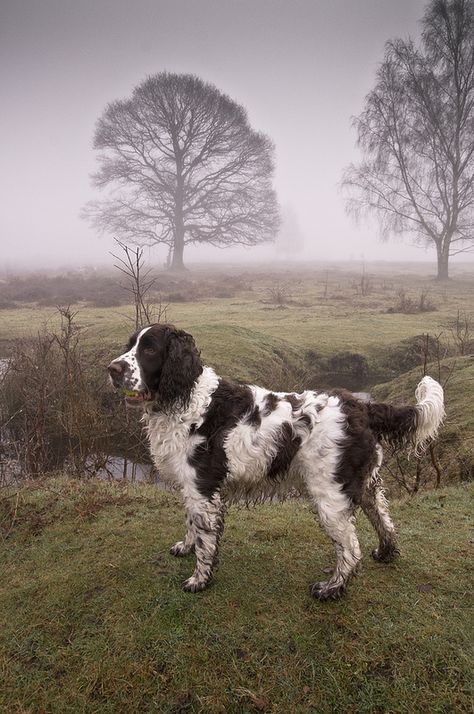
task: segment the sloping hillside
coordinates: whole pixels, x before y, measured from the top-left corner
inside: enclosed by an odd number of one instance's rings
[[[472,396],[474,392],[474,355],[443,360],[438,371],[438,365],[428,365],[427,373],[440,380],[445,386],[446,420],[441,430],[437,444],[437,451],[445,478],[469,481],[474,479],[474,412],[472,404]],[[421,376],[420,368],[416,368],[385,384],[379,385],[372,390],[373,397],[380,401],[386,401],[396,404],[415,403],[414,393]]]
[[[332,548],[306,505],[295,502],[230,511],[222,549],[222,564],[212,588],[196,596],[181,591],[180,584],[192,569],[192,559],[177,560],[168,555],[168,546],[182,535],[183,517],[176,497],[148,486],[119,485],[58,479],[0,492],[0,566],[2,574],[0,586],[0,710],[7,712],[348,712],[469,711],[469,589],[472,582],[472,486],[445,489],[393,504],[393,512],[400,527],[402,558],[390,567],[373,562],[368,554],[375,540],[364,518],[358,518],[365,564],[344,600],[324,604],[311,600],[307,586],[333,564]]]

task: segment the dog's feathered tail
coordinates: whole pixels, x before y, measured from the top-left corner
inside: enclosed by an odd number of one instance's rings
[[[415,454],[420,454],[431,440],[435,438],[445,415],[443,390],[440,384],[429,376],[425,376],[418,385],[415,392],[417,402],[416,406],[406,406],[398,407],[382,403],[371,402],[367,404],[370,426],[378,436],[385,439],[394,446],[399,446],[408,444],[414,447]]]

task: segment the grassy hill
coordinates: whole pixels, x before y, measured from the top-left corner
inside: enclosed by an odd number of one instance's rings
[[[472,661],[468,653],[472,635],[469,592],[472,581],[472,486],[449,488],[393,503],[393,512],[400,529],[401,559],[391,566],[377,564],[368,556],[375,538],[363,516],[358,517],[364,558],[362,573],[352,584],[347,597],[339,602],[322,604],[309,598],[308,585],[333,564],[332,546],[316,525],[308,507],[296,502],[230,510],[222,547],[222,564],[212,588],[196,596],[182,592],[179,585],[192,570],[192,559],[177,560],[168,555],[168,547],[182,535],[183,519],[177,496],[149,487],[55,479],[0,491],[0,616],[0,710],[7,712],[305,712],[470,712],[469,680]]]
[[[446,418],[435,447],[443,470],[443,479],[474,480],[474,412],[472,408],[472,395],[474,391],[474,355],[442,360],[440,365],[434,364],[428,365],[427,372],[445,385]],[[396,404],[414,403],[414,392],[421,375],[420,368],[416,368],[387,383],[375,387],[372,392],[375,399]]]

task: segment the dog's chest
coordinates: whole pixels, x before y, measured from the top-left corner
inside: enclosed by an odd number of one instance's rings
[[[180,481],[188,463],[189,452],[195,447],[192,443],[193,439],[190,435],[189,425],[179,420],[163,415],[153,416],[148,420],[147,429],[151,455],[154,463],[159,472],[161,477],[169,481]]]
[[[205,367],[190,398],[187,408],[173,415],[157,412],[146,413],[143,419],[148,436],[152,459],[162,478],[182,485],[193,478],[193,469],[190,464],[190,459],[197,445],[204,440],[202,436],[193,433],[202,423],[219,380],[213,369]]]

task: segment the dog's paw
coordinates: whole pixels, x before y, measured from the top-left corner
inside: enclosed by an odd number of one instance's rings
[[[377,548],[372,551],[372,557],[375,561],[380,562],[386,564],[393,562],[400,554],[400,550],[396,546],[392,545]]]
[[[173,556],[178,557],[183,557],[189,554],[194,550],[194,546],[186,546],[184,541],[179,541],[170,548],[170,552]]]
[[[191,592],[195,593],[203,590],[207,586],[208,582],[204,580],[196,578],[194,575],[184,581],[183,586],[182,585],[184,591]]]
[[[315,582],[310,587],[310,592],[311,596],[321,601],[334,600],[338,599],[345,593],[346,587],[344,584],[338,585],[332,585],[328,582]]]

